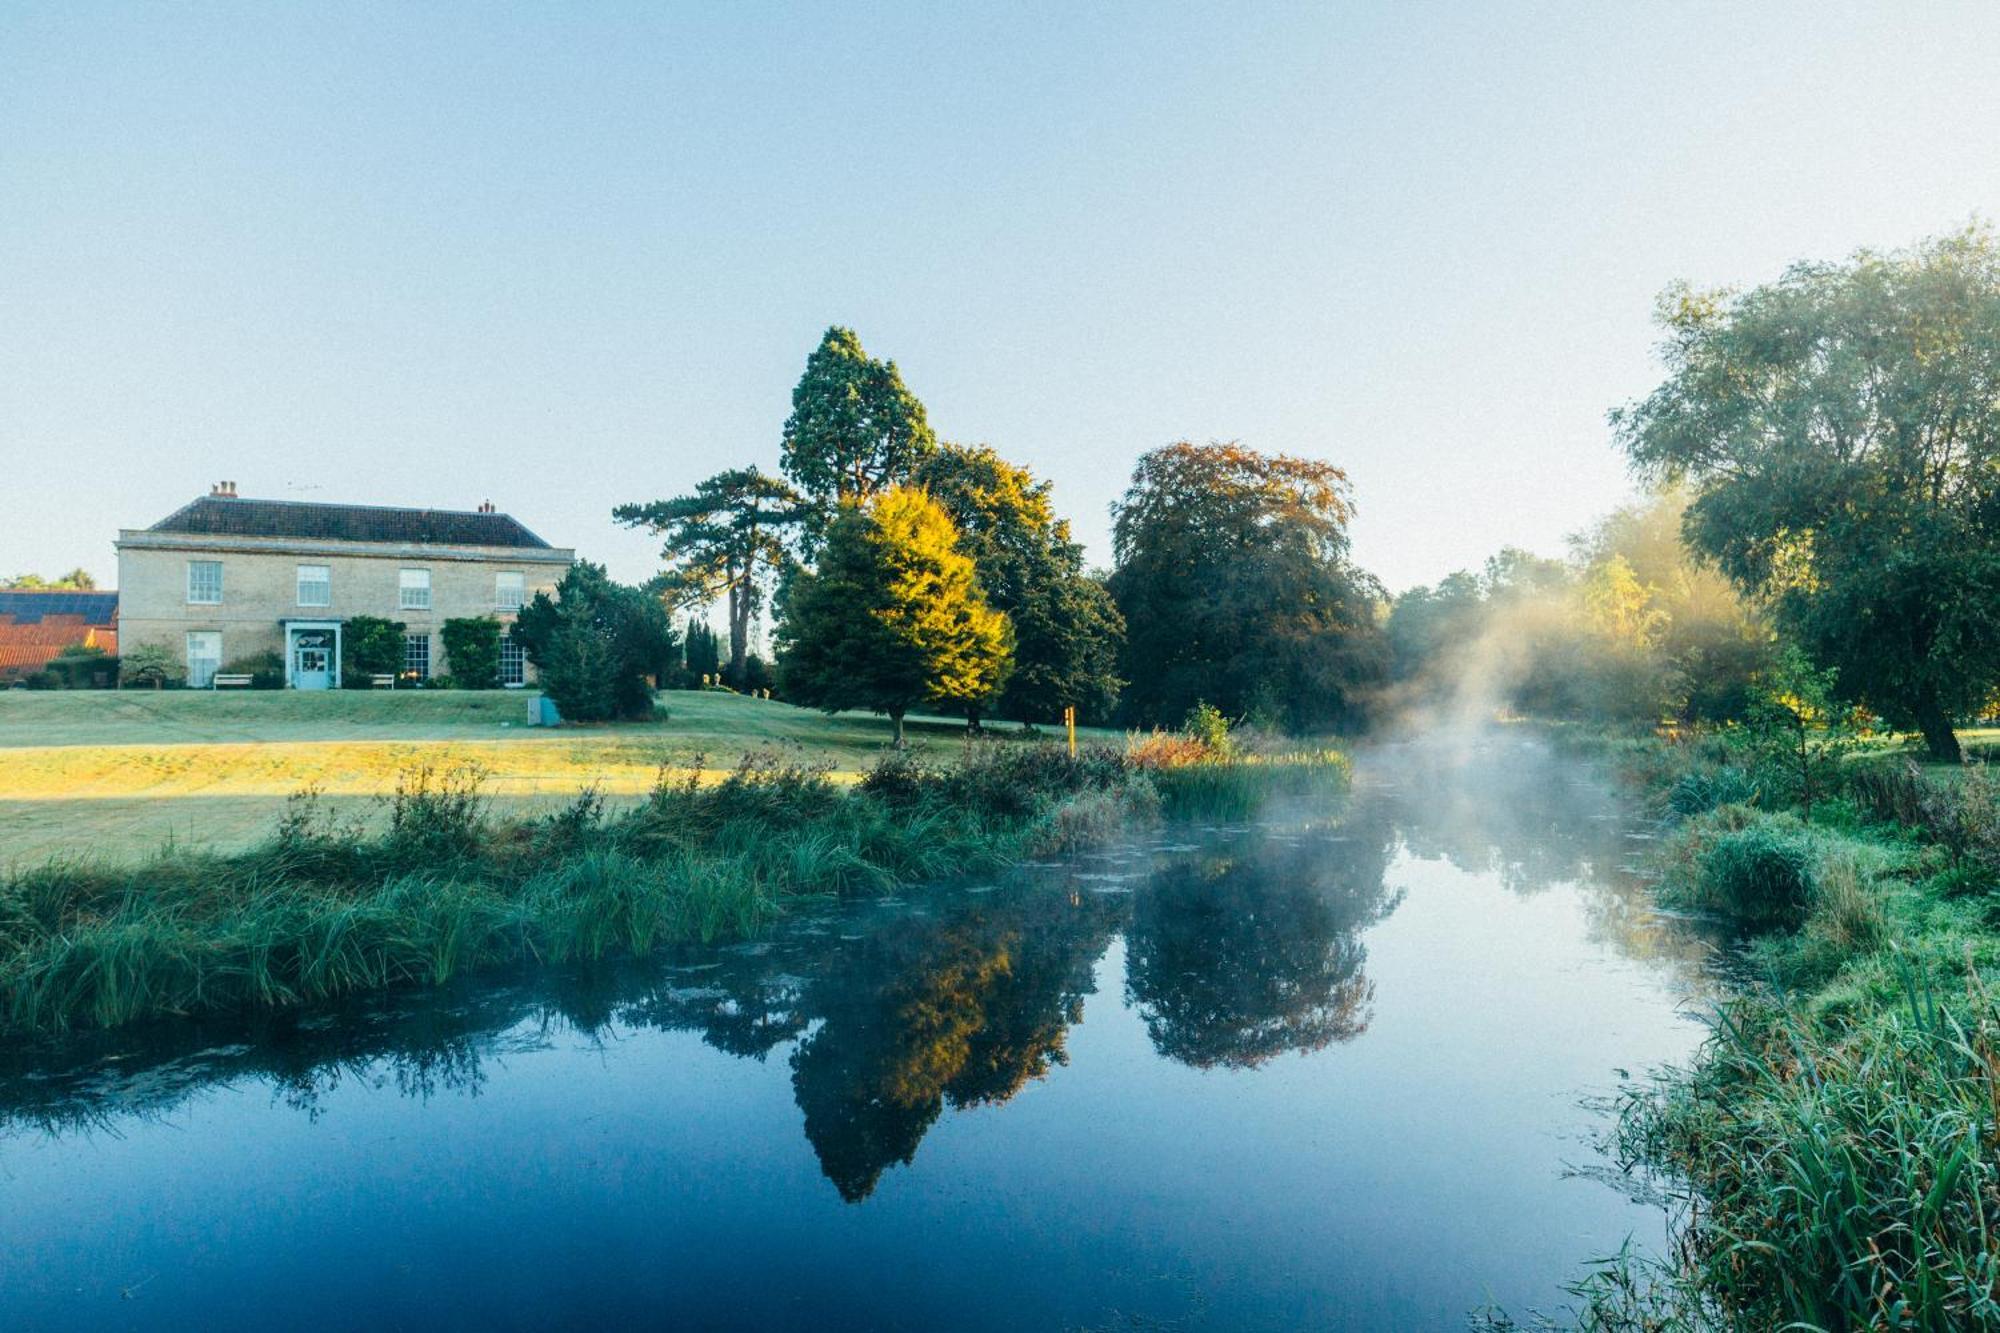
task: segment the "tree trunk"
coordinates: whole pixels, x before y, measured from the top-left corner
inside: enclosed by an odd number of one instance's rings
[[[893,736],[894,747],[898,749],[904,748],[905,744],[904,723],[904,714],[900,711],[895,711],[890,714],[894,729]]]
[[[1931,757],[1939,761],[1954,764],[1962,763],[1962,753],[1950,719],[1938,703],[1934,690],[1926,687],[1919,696],[1914,711],[1920,730],[1924,737]]]
[[[739,583],[730,587],[729,594],[730,667],[730,679],[733,686],[739,690],[745,688],[745,676],[747,663],[750,597],[747,585]]]
[[[977,707],[967,707],[967,731],[974,734],[982,732],[981,713]]]

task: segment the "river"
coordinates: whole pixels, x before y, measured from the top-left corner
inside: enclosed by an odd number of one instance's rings
[[[1250,827],[1168,828],[1118,848],[968,886],[803,910],[764,940],[580,972],[524,972],[242,1025],[179,1023],[7,1052],[0,1062],[0,1322],[9,1328],[362,1328],[1459,1329],[1475,1306],[1555,1310],[1586,1257],[1662,1240],[1661,1211],[1605,1180],[1598,1102],[1630,1074],[1691,1053],[1714,985],[1697,931],[1653,912],[1635,866],[1651,830],[1584,768],[1524,741],[1493,740],[1467,751],[1402,746],[1364,757],[1352,796],[1278,808]]]

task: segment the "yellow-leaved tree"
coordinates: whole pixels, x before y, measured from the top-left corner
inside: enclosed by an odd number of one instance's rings
[[[1007,617],[989,606],[970,557],[961,551],[957,532],[945,510],[921,490],[896,485],[863,502],[843,504],[827,531],[816,569],[796,574],[784,597],[778,660],[787,697],[829,712],[860,707],[887,714],[895,724],[896,743],[902,744],[904,715],[920,705],[975,705],[998,692],[1011,665],[1013,632]]]

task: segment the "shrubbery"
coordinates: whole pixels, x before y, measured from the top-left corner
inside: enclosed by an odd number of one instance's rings
[[[441,637],[449,670],[452,688],[483,690],[499,688],[500,682],[500,623],[492,617],[448,618],[441,628]]]

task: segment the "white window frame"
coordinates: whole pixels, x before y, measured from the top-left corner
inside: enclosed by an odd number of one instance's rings
[[[526,684],[527,661],[525,647],[504,633],[500,639],[499,678],[503,688],[518,688]],[[510,680],[510,658],[513,671]]]
[[[526,602],[526,581],[524,571],[500,571],[495,573],[495,591],[494,604],[497,611],[504,613],[517,613]],[[513,580],[511,589],[506,580]]]
[[[398,600],[398,610],[430,610],[432,606],[431,571],[427,568],[404,568],[399,571]]]
[[[326,608],[331,606],[331,567],[327,565],[300,564],[296,568],[296,606],[307,608]],[[308,600],[307,593],[308,588],[320,589],[320,600]],[[311,580],[307,578],[308,571],[316,571],[320,577]]]
[[[184,653],[188,671],[187,682],[191,688],[209,688],[222,665],[223,650],[222,637],[220,631],[187,631],[184,640]],[[196,655],[197,640],[213,644],[213,654]]]
[[[414,674],[419,681],[430,680],[432,669],[432,636],[427,632],[405,634],[402,674]]]
[[[219,560],[189,560],[186,564],[186,600],[188,605],[221,605],[223,598],[223,562]],[[214,570],[212,596],[206,594],[211,591],[207,580],[203,579],[198,587],[196,570]]]

